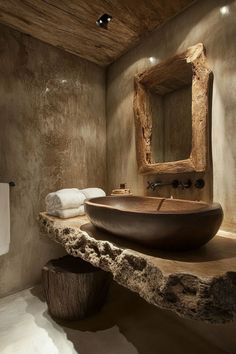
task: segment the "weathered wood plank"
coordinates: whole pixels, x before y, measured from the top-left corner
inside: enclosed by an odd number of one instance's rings
[[[41,40],[101,65],[106,65],[112,62],[137,43],[144,35],[153,30],[194,2],[196,0],[170,0],[166,1],[156,0],[96,0],[92,1],[78,0],[66,0],[62,1],[52,0],[0,0],[0,22]],[[95,23],[98,18],[105,13],[112,15],[113,19],[109,25],[108,30],[97,27]]]
[[[208,128],[209,124],[210,104],[209,100],[212,80],[211,71],[208,66],[206,58],[203,44],[200,43],[196,45],[188,48],[185,52],[178,54],[171,58],[150,68],[142,73],[136,75],[134,82],[134,99],[133,104],[135,119],[137,160],[140,173],[149,174],[156,173],[163,174],[173,173],[204,172],[207,170],[209,158],[209,133]],[[152,111],[150,107],[150,93],[156,92],[163,97],[168,93],[184,87],[189,86],[191,83],[192,95],[192,99],[190,103],[192,112],[192,131],[191,152],[189,156],[185,159],[169,162],[163,162],[153,161],[151,148],[152,138]],[[178,131],[173,131],[173,134],[178,134]],[[178,112],[178,105],[174,108]]]

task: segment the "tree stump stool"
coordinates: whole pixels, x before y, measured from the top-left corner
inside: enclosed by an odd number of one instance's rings
[[[56,318],[66,320],[72,320],[81,319],[99,310],[105,301],[111,279],[111,274],[94,267],[81,259],[70,256],[66,256],[61,258],[49,261],[42,269],[42,282],[49,311],[49,313]]]

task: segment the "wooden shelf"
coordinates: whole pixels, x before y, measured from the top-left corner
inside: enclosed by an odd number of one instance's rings
[[[81,258],[95,266],[112,273],[114,280],[125,287],[137,293],[148,302],[159,307],[171,310],[184,317],[201,320],[213,323],[222,323],[233,320],[236,312],[236,238],[226,233],[220,233],[205,246],[198,250],[184,253],[167,253],[162,251],[147,249],[134,243],[129,242],[93,228],[86,216],[63,220],[58,218],[49,216],[45,213],[40,213],[39,220],[41,230],[47,233],[49,237],[63,246],[68,254]]]

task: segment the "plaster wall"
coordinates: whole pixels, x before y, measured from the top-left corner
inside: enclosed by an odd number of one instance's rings
[[[202,195],[195,195],[196,199],[214,199],[222,204],[225,214],[224,227],[235,231],[236,215],[236,189],[235,183],[236,141],[234,135],[236,124],[234,118],[235,105],[234,92],[236,85],[236,71],[235,56],[236,52],[235,31],[236,1],[206,0],[199,0],[196,4],[155,32],[109,67],[107,71],[107,90],[105,98],[105,71],[100,67],[25,35],[1,25],[0,32],[0,170],[1,180],[14,180],[17,186],[11,189],[11,244],[9,254],[0,257],[0,297],[38,282],[42,265],[49,259],[62,253],[61,249],[38,232],[37,213],[44,209],[44,197],[50,191],[68,186],[73,187],[99,186],[106,189],[106,176],[108,193],[120,183],[126,182],[135,194],[146,194],[146,178],[138,174],[136,161],[133,108],[133,78],[135,74],[199,42],[203,42],[206,48],[208,61],[214,73],[212,119],[212,149],[213,161],[210,172],[206,176],[210,183],[213,174],[213,192],[209,186]],[[180,191],[178,197],[193,199],[192,191]],[[161,191],[160,194],[170,195],[170,190]],[[106,149],[106,128],[107,130],[107,152]]]
[[[9,253],[0,257],[0,296],[22,289],[39,281],[41,268],[50,259],[58,256],[63,252],[56,244],[49,241],[45,235],[40,235],[37,220],[38,213],[45,209],[44,199],[48,192],[67,187],[74,187],[83,188],[90,186],[106,187],[106,151],[105,147],[106,137],[105,106],[105,73],[103,69],[94,64],[6,27],[1,24],[0,32],[0,181],[15,181],[16,187],[11,188],[10,202],[11,210],[11,240]]]
[[[188,199],[202,199],[209,200],[213,199],[221,203],[225,212],[224,227],[234,231],[236,227],[236,141],[235,137],[236,125],[235,115],[236,107],[235,97],[236,81],[236,28],[235,24],[236,10],[236,1],[223,0],[199,0],[192,6],[159,29],[151,35],[144,39],[140,45],[127,53],[109,67],[107,81],[107,159],[108,187],[109,191],[126,181],[134,194],[146,194],[146,181],[151,179],[158,180],[157,176],[144,177],[138,173],[136,161],[134,121],[133,108],[133,81],[134,75],[157,63],[185,50],[190,46],[202,42],[206,48],[208,63],[214,74],[212,105],[212,162],[209,167],[209,171],[203,176],[207,182],[205,191],[199,192],[193,190],[177,191],[175,196]],[[174,193],[170,188],[160,190],[159,195],[169,196]],[[190,176],[181,176],[185,178]]]

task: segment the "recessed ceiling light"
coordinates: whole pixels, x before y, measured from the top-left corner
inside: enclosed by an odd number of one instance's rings
[[[96,22],[97,26],[99,26],[99,27],[107,29],[108,27],[108,23],[112,20],[112,16],[107,14],[103,14]]]

